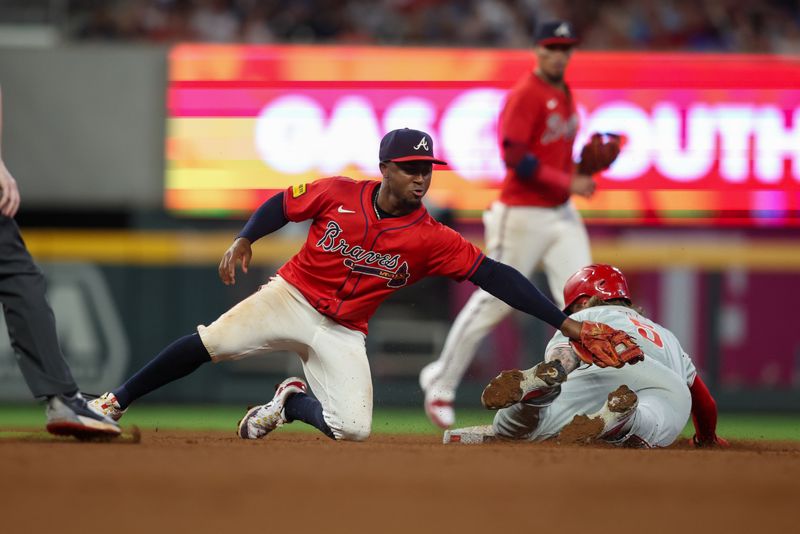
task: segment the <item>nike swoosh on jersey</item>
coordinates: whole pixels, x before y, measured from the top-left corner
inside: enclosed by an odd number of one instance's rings
[[[355,211],[346,209],[342,206],[344,205],[340,205],[338,208],[338,212],[341,213],[347,213],[351,214],[355,213]]]

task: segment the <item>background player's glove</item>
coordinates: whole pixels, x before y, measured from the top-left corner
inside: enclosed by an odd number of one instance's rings
[[[621,145],[621,139],[619,135],[594,133],[582,149],[580,161],[577,169],[579,174],[590,175],[600,172],[608,168],[615,160],[620,153]]]
[[[701,439],[695,434],[689,441],[690,445],[697,448],[730,448],[730,443],[726,440],[718,436],[714,435],[712,439]]]
[[[580,341],[570,340],[571,346],[582,361],[602,367],[610,367],[620,368],[627,363],[634,364],[644,359],[642,350],[629,335],[622,331],[613,328],[605,324],[589,321],[584,321],[581,326]]]

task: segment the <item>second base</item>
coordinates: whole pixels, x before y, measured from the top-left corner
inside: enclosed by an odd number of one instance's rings
[[[463,444],[479,444],[497,441],[498,437],[494,433],[491,425],[483,425],[447,430],[444,432],[443,441],[444,444],[458,443]]]

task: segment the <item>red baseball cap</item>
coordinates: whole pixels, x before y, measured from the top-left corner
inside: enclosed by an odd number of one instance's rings
[[[438,159],[433,156],[433,142],[430,135],[422,131],[406,128],[389,131],[381,140],[379,152],[379,158],[380,162],[429,161],[434,164],[447,165],[445,161]]]

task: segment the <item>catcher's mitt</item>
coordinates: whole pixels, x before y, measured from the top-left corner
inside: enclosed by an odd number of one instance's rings
[[[571,345],[580,359],[586,363],[593,364],[599,367],[610,367],[620,368],[627,363],[634,364],[644,359],[644,355],[641,349],[629,335],[622,331],[614,329],[605,324],[589,321],[584,321],[581,328],[580,341],[570,340]]]
[[[610,167],[620,153],[621,145],[621,136],[614,134],[606,134],[594,133],[582,149],[580,161],[578,164],[578,174],[592,175],[602,171]]]

